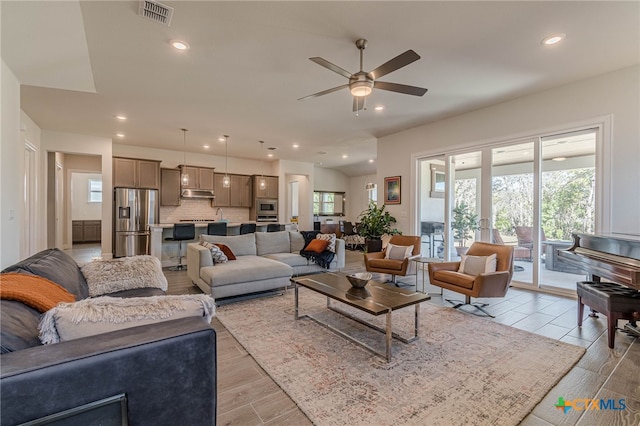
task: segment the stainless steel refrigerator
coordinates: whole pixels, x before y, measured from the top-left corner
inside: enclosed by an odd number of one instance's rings
[[[131,256],[149,253],[150,237],[150,230],[149,225],[157,223],[159,216],[159,203],[158,190],[123,188],[114,188],[114,239],[113,244],[115,257]]]

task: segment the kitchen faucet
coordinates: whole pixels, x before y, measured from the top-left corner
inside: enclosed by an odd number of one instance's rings
[[[216,212],[214,213],[217,215],[219,215],[219,219],[217,220],[222,221],[223,219],[223,212],[221,208],[217,208]]]

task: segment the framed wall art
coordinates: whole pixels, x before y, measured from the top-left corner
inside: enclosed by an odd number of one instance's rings
[[[401,204],[401,176],[395,176],[393,177],[385,177],[384,182],[384,204]]]
[[[443,167],[437,166],[432,166],[431,171],[431,185],[430,198],[444,198],[445,188],[445,172]]]

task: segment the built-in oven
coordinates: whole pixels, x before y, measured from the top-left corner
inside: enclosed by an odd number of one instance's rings
[[[275,199],[264,199],[258,198],[256,201],[257,207],[256,205],[257,216],[277,216],[278,205],[277,207],[278,201]]]
[[[258,215],[256,219],[256,222],[278,222],[278,220],[277,215]]]

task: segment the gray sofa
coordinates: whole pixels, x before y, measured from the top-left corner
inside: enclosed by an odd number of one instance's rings
[[[135,327],[43,346],[38,337],[38,324],[42,314],[19,301],[0,300],[0,324],[2,351],[0,358],[0,425],[15,425],[72,409],[119,394],[125,394],[128,420],[131,425],[186,424],[216,425],[216,333],[202,318],[192,317],[173,320],[151,325]],[[58,249],[49,249],[36,254],[2,271],[37,275],[48,279],[62,286],[79,300],[88,297],[87,283],[75,261]],[[163,295],[163,291],[156,288],[139,288],[108,294],[115,297],[133,297]],[[83,424],[90,424],[85,417]]]
[[[206,294],[210,294],[216,299],[258,292],[285,288],[290,285],[291,276],[310,274],[325,271],[322,267],[299,254],[304,247],[304,239],[301,233],[296,231],[281,231],[279,232],[259,232],[235,236],[223,236],[201,235],[201,241],[224,244],[228,246],[236,257],[236,260],[214,265],[210,251],[199,243],[189,243],[187,247],[187,270],[189,278]],[[332,271],[344,268],[345,262],[345,240],[336,239],[335,255],[329,267]]]

